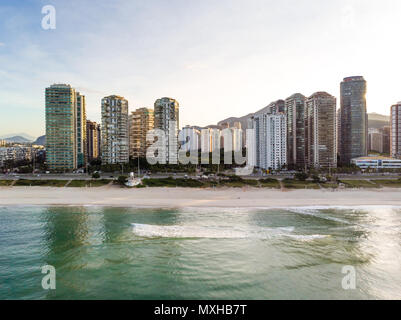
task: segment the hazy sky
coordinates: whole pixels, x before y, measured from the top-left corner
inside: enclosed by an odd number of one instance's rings
[[[317,91],[326,91],[339,98],[339,84],[345,76],[363,75],[368,82],[368,111],[389,114],[390,105],[401,100],[400,28],[401,0],[339,0],[335,1],[315,0],[162,0],[112,0],[44,0],[0,0],[0,134],[23,132],[36,136],[44,134],[44,88],[54,83],[68,83],[87,96],[87,118],[100,121],[100,99],[114,93],[128,98],[131,111],[139,107],[153,107],[154,100],[166,96],[177,99],[180,104],[180,125],[209,125],[230,116],[241,116],[255,111],[280,98],[285,98],[298,91],[308,96]],[[55,5],[57,16],[56,30],[42,30],[42,7],[49,4]]]

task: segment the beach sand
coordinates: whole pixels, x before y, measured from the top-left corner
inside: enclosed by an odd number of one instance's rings
[[[401,206],[401,189],[353,190],[299,190],[287,191],[251,188],[225,189],[157,188],[128,189],[111,186],[112,187],[89,188],[61,188],[39,187],[0,187],[0,205],[74,205],[78,206],[87,205],[132,207],[156,207],[165,208],[200,207],[234,207],[238,208],[245,207],[294,207],[317,206],[370,206],[374,205],[381,206]]]

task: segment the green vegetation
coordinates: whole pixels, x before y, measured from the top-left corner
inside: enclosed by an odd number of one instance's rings
[[[11,180],[0,180],[0,187],[9,186],[14,182]]]
[[[96,172],[92,174],[92,178],[95,179],[99,179],[100,178],[100,174],[97,172]]]
[[[280,189],[280,185],[278,181],[279,180],[273,179],[267,178],[269,179],[263,179],[259,180],[260,187],[265,188],[267,188]]]
[[[303,172],[297,172],[294,177],[296,180],[301,181],[306,181],[309,176],[307,173]]]
[[[283,182],[285,188],[288,189],[320,189],[319,184],[309,181],[302,181],[290,179],[284,179]]]
[[[320,183],[320,186],[324,189],[337,189],[338,187],[338,186],[337,182],[328,182],[324,183]]]
[[[200,181],[192,179],[174,179],[170,177],[171,178],[157,179],[144,179],[143,181],[143,185],[149,187],[181,187],[198,188],[205,187],[204,183]]]
[[[67,181],[65,180],[29,180],[21,179],[17,181],[16,180],[15,186],[33,186],[52,187],[64,187],[67,183]]]
[[[217,187],[240,188],[246,187],[261,188],[280,189],[280,182],[276,179],[268,178],[259,180],[255,179],[243,179],[242,177],[233,175],[224,175],[220,174],[216,179],[203,179],[197,180],[195,179],[181,178],[174,179],[173,177],[165,178],[152,178],[142,180],[142,184],[135,188],[154,187],[169,187],[173,188],[177,187],[188,188],[213,188]],[[388,187],[393,188],[401,188],[401,179],[375,180],[361,179],[357,180],[347,179],[336,181],[336,180],[318,183],[316,175],[314,181],[309,180],[284,179],[282,183],[285,189],[336,189],[341,184],[350,189],[367,188],[371,189],[376,188]],[[81,180],[47,180],[34,180],[20,179],[15,182],[14,186],[32,186],[55,187],[73,187],[77,188],[88,187],[99,187],[107,185],[113,182],[117,185],[125,186],[127,180],[127,176],[121,176],[116,180],[101,179]],[[12,186],[14,180],[0,180],[0,187]]]
[[[339,182],[344,183],[344,184],[346,188],[380,188],[380,185],[378,185],[373,182],[371,182],[367,180],[342,180]]]
[[[219,180],[210,180],[180,179],[167,178],[161,179],[147,179],[143,180],[143,185],[149,187],[179,187],[200,188],[223,187],[237,188],[248,187],[246,186],[252,187],[279,188],[279,184],[277,180],[273,179],[266,179],[261,181],[250,179],[243,179],[237,176],[228,176],[223,179]]]
[[[396,188],[400,188],[401,186],[401,179],[397,179],[399,180],[374,180],[375,183],[383,187]]]
[[[127,184],[128,178],[127,176],[119,176],[117,180],[117,184],[124,186],[125,186],[126,182]]]
[[[66,187],[99,187],[104,186],[110,183],[112,181],[104,179],[103,179],[101,180],[72,180],[70,184]]]

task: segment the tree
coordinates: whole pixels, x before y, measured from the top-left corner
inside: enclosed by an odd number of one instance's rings
[[[313,182],[318,183],[320,182],[320,178],[319,175],[314,174],[312,177],[313,181]]]
[[[95,179],[99,179],[100,178],[100,174],[98,172],[94,172],[96,173],[93,173],[92,178]]]
[[[125,185],[126,181],[127,183],[128,178],[125,176],[119,176],[118,179],[118,183],[121,185]]]
[[[310,176],[306,173],[302,172],[299,172],[295,174],[295,179],[301,181],[306,181],[306,179]]]

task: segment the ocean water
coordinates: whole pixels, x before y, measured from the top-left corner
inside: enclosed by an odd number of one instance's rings
[[[401,299],[401,209],[392,207],[325,208],[249,209],[198,208],[176,209],[147,209],[96,207],[0,207],[0,299]],[[54,266],[56,273],[56,290],[43,290],[41,267],[46,265]],[[341,273],[346,266],[351,266],[355,272],[355,290],[344,285],[344,277],[354,275]]]

